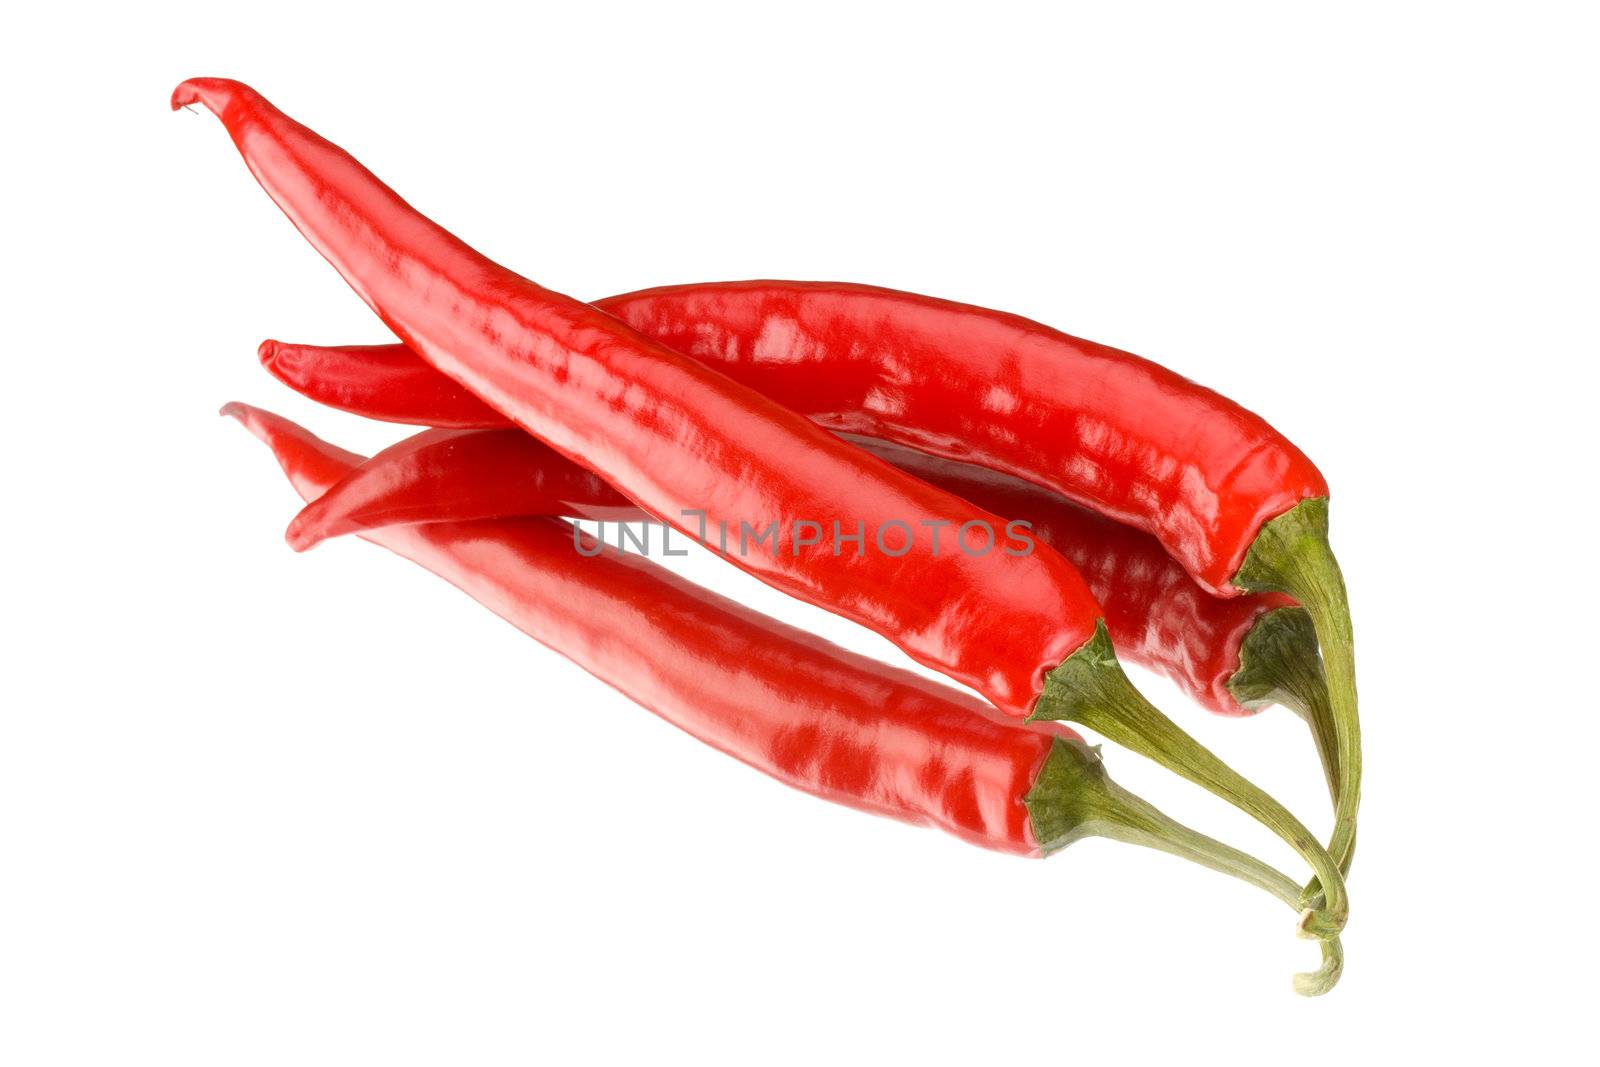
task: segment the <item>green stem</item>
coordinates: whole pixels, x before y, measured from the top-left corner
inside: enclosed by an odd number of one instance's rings
[[[1347,866],[1354,846],[1362,767],[1352,631],[1343,576],[1328,543],[1328,500],[1324,497],[1306,500],[1263,526],[1233,581],[1239,588],[1252,592],[1279,591],[1294,597],[1310,615],[1320,645],[1335,736],[1339,777],[1334,828],[1327,850]],[[1315,887],[1308,887],[1308,895],[1316,893]]]
[[[1146,700],[1130,683],[1115,656],[1102,620],[1087,643],[1046,676],[1043,691],[1031,718],[1076,722],[1200,785],[1254,817],[1291,845],[1310,865],[1324,888],[1325,908],[1307,911],[1300,922],[1304,935],[1328,940],[1342,928],[1349,912],[1343,882],[1336,865],[1314,836],[1279,803],[1232,769]]]
[[[1285,607],[1262,614],[1240,648],[1240,667],[1226,684],[1242,707],[1251,709],[1279,703],[1305,721],[1312,732],[1331,795],[1336,807],[1340,788],[1337,740],[1322,662],[1318,653],[1316,635],[1309,615],[1303,608]],[[1352,835],[1341,852],[1333,855],[1347,878],[1353,858],[1355,839]],[[1321,883],[1313,877],[1301,897],[1308,906],[1317,906]]]
[[[1141,798],[1121,788],[1107,776],[1097,749],[1078,741],[1058,738],[1025,799],[1034,833],[1047,855],[1086,837],[1097,836],[1158,849],[1259,887],[1296,910],[1299,906],[1299,888],[1290,878],[1251,856],[1178,823]],[[1329,991],[1338,980],[1343,966],[1343,951],[1337,939],[1321,941],[1322,965],[1317,971],[1295,975],[1295,991],[1311,997]]]
[[[1241,707],[1252,710],[1279,703],[1305,721],[1312,732],[1331,796],[1336,804],[1340,789],[1337,738],[1314,627],[1309,614],[1300,607],[1283,607],[1261,614],[1240,647],[1238,668],[1226,685]]]

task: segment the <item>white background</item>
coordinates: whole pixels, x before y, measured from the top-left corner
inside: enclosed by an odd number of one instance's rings
[[[1576,4],[642,5],[373,6],[284,3],[7,15],[5,215],[5,628],[0,728],[0,1060],[8,1064],[503,1063],[685,1054],[703,1062],[1124,1062],[1131,1058],[1287,1062],[1550,1053],[1584,1033],[1593,971],[1594,550],[1595,37]],[[1091,841],[1043,863],[1006,858],[788,791],[679,734],[419,570],[354,540],[294,556],[280,536],[298,504],[264,449],[214,410],[239,398],[297,417],[337,442],[369,450],[404,433],[314,408],[267,378],[253,356],[260,338],[380,342],[386,333],[255,186],[214,118],[166,110],[172,85],[200,74],[239,77],[358,156],[418,206],[492,256],[563,292],[589,297],[674,281],[760,276],[857,279],[998,306],[1159,359],[1263,412],[1317,460],[1335,488],[1335,545],[1351,584],[1360,656],[1368,771],[1344,985],[1318,1002],[1293,997],[1288,974],[1315,961],[1277,902],[1210,873],[1122,845]],[[1140,677],[1201,738],[1324,831],[1322,783],[1300,723],[1280,710],[1243,723],[1210,718]],[[1264,830],[1125,752],[1107,750],[1117,778],[1190,822],[1301,872]],[[858,648],[894,656],[885,643],[701,560],[696,575]]]

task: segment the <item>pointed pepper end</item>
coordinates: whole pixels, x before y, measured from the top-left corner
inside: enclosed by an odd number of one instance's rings
[[[229,102],[241,93],[252,93],[248,86],[230,79],[202,77],[185,80],[173,91],[170,101],[172,109],[176,110],[197,103],[218,115]]]

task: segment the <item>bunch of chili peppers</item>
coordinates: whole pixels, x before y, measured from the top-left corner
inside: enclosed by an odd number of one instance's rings
[[[1295,979],[1301,993],[1323,993],[1339,979],[1361,768],[1351,631],[1342,578],[1327,541],[1328,486],[1308,458],[1258,416],[1152,362],[1001,312],[867,285],[771,281],[677,285],[585,303],[545,289],[484,257],[416,211],[348,154],[235,81],[202,77],[179,85],[172,106],[199,104],[219,117],[260,185],[398,338],[396,345],[326,347],[265,341],[259,359],[291,388],[344,411],[428,428],[369,459],[344,451],[269,413],[234,403],[225,408],[268,444],[306,504],[288,531],[296,549],[352,532],[437,572],[516,626],[693,735],[797,788],[870,811],[939,827],[984,847],[1042,857],[1092,834],[1158,847],[1257,885],[1297,910],[1299,933],[1321,944],[1322,966]],[[1142,697],[1120,669],[1118,654],[1167,674],[1209,710],[1238,716],[1280,702],[1310,725],[1336,809],[1327,844]],[[659,522],[776,588],[881,632],[912,657],[985,699],[858,656],[709,592],[571,526],[570,519]],[[1304,887],[1252,857],[1184,827],[1113,783],[1071,722],[1146,756],[1251,814],[1296,849],[1313,875]]]

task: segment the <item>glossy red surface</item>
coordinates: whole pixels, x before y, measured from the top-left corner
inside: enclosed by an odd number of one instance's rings
[[[1037,730],[1016,727],[979,699],[845,650],[702,589],[637,556],[609,550],[592,558],[574,551],[572,527],[555,519],[524,518],[400,526],[367,531],[362,535],[443,577],[522,630],[683,730],[788,785],[852,807],[939,828],[992,849],[1025,855],[1038,852],[1023,800],[1044,762],[1053,736],[1078,736],[1056,723]],[[353,470],[362,458],[322,441],[291,422],[243,404],[225,408],[270,446],[300,495],[311,501]]]
[[[634,329],[717,370],[832,429],[895,441],[933,454],[986,466],[1038,484],[1152,535],[1210,592],[1235,596],[1231,581],[1261,525],[1309,497],[1327,496],[1327,484],[1310,460],[1264,420],[1220,395],[1140,357],[1065,334],[1020,316],[914,294],[848,283],[753,281],[672,286],[605,298],[594,303]],[[375,346],[344,360],[319,360],[313,348],[283,345],[266,364],[296,389],[326,372],[325,402],[375,417],[430,425],[492,426],[504,421],[459,389],[443,396],[439,378],[423,375],[396,350]]]
[[[286,538],[296,550],[303,550],[328,537],[398,524],[519,516],[574,517],[599,520],[637,521],[644,513],[596,474],[565,459],[519,429],[490,430],[436,429],[424,431],[381,451],[311,503],[291,522]]]
[[[781,523],[778,543],[726,558],[772,586],[874,629],[921,662],[978,690],[1011,715],[1028,715],[1038,700],[1044,676],[1089,640],[1100,612],[1080,574],[1055,552],[1039,551],[1027,556],[934,551],[935,523],[998,522],[993,516],[875,460],[794,413],[705,365],[637,333],[610,314],[538,286],[483,257],[413,209],[348,154],[277,110],[248,86],[222,79],[195,79],[178,86],[172,105],[199,103],[218,115],[261,186],[397,336],[428,362],[561,454],[602,475],[650,514],[690,533],[686,511],[704,512],[711,522]],[[898,558],[877,552],[834,554],[831,538],[807,547],[792,532],[799,521],[850,531],[908,523],[916,538],[913,550]]]
[[[1327,485],[1310,460],[1262,419],[1224,397],[1138,356],[1065,334],[1020,316],[904,292],[846,283],[754,281],[665,287],[609,298],[596,303],[650,337],[718,368],[833,429],[890,439],[942,456],[976,463],[1024,478],[1155,536],[1195,579],[1217,594],[1233,595],[1231,581],[1261,525],[1309,497],[1327,496]]]
[[[389,422],[440,428],[503,428],[515,425],[464,387],[434,368],[402,344],[323,346],[268,340],[258,346],[258,358],[265,369],[285,385],[325,405],[358,415]]]
[[[866,437],[851,441],[899,468],[1005,518],[1030,522],[1030,535],[1060,552],[1081,570],[1104,609],[1106,622],[1121,657],[1165,673],[1213,712],[1245,715],[1226,685],[1239,666],[1239,647],[1260,614],[1291,601],[1276,593],[1225,599],[1212,596],[1192,580],[1151,535],[1101,517],[1044,489],[997,472]],[[290,526],[290,543],[301,549],[325,537],[395,524],[538,515],[633,521],[644,516],[607,483],[517,430],[426,430],[374,456],[308,505]]]
[[[260,344],[257,355],[264,366],[292,388],[297,381],[316,380],[323,403],[385,421],[437,427],[508,426],[512,423],[447,376],[433,368],[404,345],[390,344],[322,347],[284,344],[269,340]],[[375,393],[370,386],[375,380],[389,383],[391,389],[385,394]]]
[[[1216,596],[1197,583],[1151,534],[1110,519],[1046,489],[999,472],[874,439],[853,437],[853,441],[903,470],[1007,518],[1027,520],[1035,537],[1077,565],[1104,610],[1104,617],[1119,657],[1155,670],[1172,679],[1208,710],[1227,715],[1250,715],[1261,709],[1243,709],[1226,686],[1239,667],[1239,648],[1259,617],[1266,612],[1294,602],[1281,594],[1245,594],[1228,598]]]

